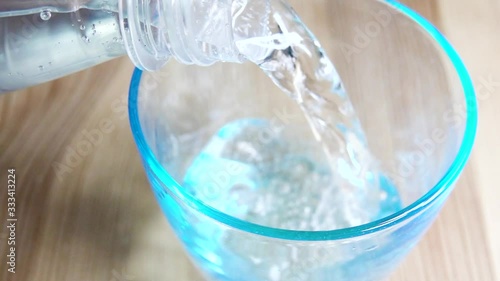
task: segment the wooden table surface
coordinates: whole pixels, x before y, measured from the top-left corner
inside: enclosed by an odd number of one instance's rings
[[[17,92],[0,96],[0,179],[2,228],[0,232],[0,280],[37,281],[171,281],[201,281],[200,277],[190,264],[173,236],[150,191],[129,129],[126,108],[127,89],[133,67],[127,59],[118,59],[62,79]],[[500,116],[500,0],[402,0],[428,18],[444,32],[462,56],[471,73],[479,94],[480,121],[476,147],[460,181],[436,222],[423,240],[390,280],[500,281],[500,193],[498,176],[500,163],[500,132],[498,122]],[[16,231],[17,261],[15,275],[7,272],[6,263],[7,245],[6,212],[7,168],[16,168],[17,190],[17,227]],[[63,158],[83,137],[82,132],[95,130],[104,119],[112,123],[112,128],[88,153],[60,177],[54,172],[53,163],[61,162]]]

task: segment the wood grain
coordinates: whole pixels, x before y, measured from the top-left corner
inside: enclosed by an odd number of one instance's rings
[[[16,168],[18,209],[17,250],[18,261],[16,275],[6,272],[6,232],[4,226],[0,233],[0,280],[17,281],[124,281],[161,280],[198,281],[202,280],[188,260],[170,230],[149,189],[128,125],[125,107],[129,80],[133,67],[127,59],[119,59],[47,84],[0,96],[0,179],[6,179],[6,168]],[[500,52],[500,26],[498,18],[500,2],[493,0],[438,0],[432,1],[409,0],[403,1],[430,19],[441,28],[462,55],[471,72],[479,92],[480,120],[477,144],[471,160],[456,188],[430,232],[397,271],[391,280],[500,281],[500,226],[498,219],[500,204],[499,182],[495,174],[500,164],[500,132],[496,121],[500,116]],[[87,139],[86,135],[98,130],[105,121],[111,129],[88,146],[89,154],[74,161],[71,171],[57,173],[52,163],[65,163],[69,154]],[[0,217],[3,225],[6,220],[5,205],[6,199],[5,184],[0,183]],[[298,12],[306,2],[295,1]]]

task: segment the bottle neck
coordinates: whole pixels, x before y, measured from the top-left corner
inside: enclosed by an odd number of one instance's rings
[[[148,1],[136,0],[119,0],[121,30],[128,55],[137,67],[150,71],[158,70],[172,57],[185,64],[209,65],[217,61],[242,62],[244,57],[239,53],[234,41],[232,15],[232,0],[152,0]]]

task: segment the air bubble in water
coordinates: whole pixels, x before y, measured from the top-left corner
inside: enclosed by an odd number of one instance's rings
[[[81,26],[80,24],[80,30],[85,30],[86,28],[86,26],[82,24]]]
[[[42,10],[44,11],[40,12],[40,18],[45,21],[48,21],[51,17],[51,12],[48,10]]]
[[[41,65],[37,67],[40,69],[38,70],[43,71],[44,70],[44,66],[42,65]]]
[[[118,38],[117,37],[113,37],[112,41],[113,39],[113,42],[118,42]]]
[[[86,36],[84,35],[81,37],[83,40],[84,41],[87,43],[91,42],[90,41],[90,39]]]

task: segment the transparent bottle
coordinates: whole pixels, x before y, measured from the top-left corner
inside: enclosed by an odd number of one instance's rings
[[[30,86],[58,78],[120,56],[127,55],[136,66],[144,70],[153,71],[159,69],[172,57],[185,64],[208,65],[217,61],[241,62],[243,58],[236,49],[233,27],[236,15],[241,16],[243,12],[261,13],[259,9],[267,5],[248,6],[247,1],[239,0],[80,0],[1,0],[0,5],[0,93]],[[254,31],[246,30],[247,34],[259,35]]]

